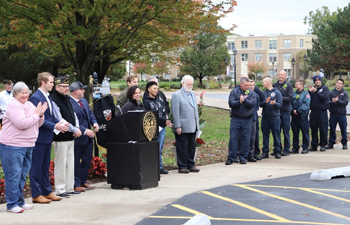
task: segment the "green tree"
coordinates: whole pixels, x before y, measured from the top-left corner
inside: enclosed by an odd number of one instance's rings
[[[153,0],[65,0],[0,0],[0,18],[3,24],[0,35],[2,41],[8,45],[27,44],[32,46],[37,51],[51,50],[51,56],[64,56],[70,65],[70,70],[76,72],[76,78],[84,83],[88,83],[88,77],[94,69],[101,75],[107,74],[108,69],[112,64],[121,62],[127,59],[137,61],[140,57],[163,52],[185,43],[200,29],[201,22],[206,21],[213,23],[226,14],[232,11],[237,2],[230,0],[222,0],[213,2],[209,0],[169,0],[165,1]]]
[[[311,11],[310,10],[309,15],[304,17],[304,24],[309,24],[309,26],[307,34],[309,34],[316,35],[321,26],[326,26],[328,25],[328,21],[334,20],[337,14],[337,12],[330,12],[330,9],[326,6],[324,6],[320,8],[322,9],[317,9],[315,12]],[[338,7],[338,11],[340,10]]]
[[[226,41],[227,33],[221,28],[217,26],[214,31],[207,31],[209,26],[210,27],[214,26],[209,24],[204,24],[203,27],[204,29],[199,31],[193,40],[193,44],[185,48],[181,54],[180,59],[181,64],[180,69],[182,73],[186,73],[198,78],[199,80],[199,85],[203,87],[202,81],[205,76],[214,76],[218,75],[225,74],[225,57],[231,59],[227,51]]]

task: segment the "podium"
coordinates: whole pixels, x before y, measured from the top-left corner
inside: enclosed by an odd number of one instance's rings
[[[111,189],[121,189],[124,187],[131,189],[141,190],[146,188],[157,187],[160,176],[159,171],[159,143],[157,139],[159,135],[158,122],[158,111],[129,111],[122,116],[113,118],[107,122],[107,132],[108,136],[107,147],[107,183],[111,184]]]

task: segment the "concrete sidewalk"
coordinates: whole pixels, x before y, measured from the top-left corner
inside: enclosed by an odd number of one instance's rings
[[[21,214],[17,214],[7,213],[5,204],[0,205],[0,212],[1,224],[64,224],[122,224],[131,225],[140,221],[170,203],[188,194],[207,189],[230,184],[282,177],[307,173],[322,169],[349,166],[350,158],[350,150],[341,150],[341,145],[335,145],[335,149],[324,152],[313,152],[303,155],[299,154],[295,154],[279,159],[271,158],[262,160],[255,163],[249,163],[245,165],[237,164],[226,166],[222,163],[215,164],[199,167],[202,170],[198,173],[180,174],[175,170],[171,171],[168,175],[163,175],[158,187],[144,190],[117,190],[111,189],[109,184],[103,183],[95,184],[96,189],[87,191],[78,195],[74,195],[59,202],[52,202],[45,205],[35,204],[34,210],[28,210]],[[227,107],[227,101],[223,100],[205,98],[206,105],[214,104],[218,107]],[[31,203],[31,198],[27,198],[27,203]]]

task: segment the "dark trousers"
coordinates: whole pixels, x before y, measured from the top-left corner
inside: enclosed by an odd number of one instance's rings
[[[290,143],[290,127],[291,125],[290,112],[280,112],[280,117],[281,123],[280,121],[281,126],[281,130],[283,129],[284,141],[284,145],[285,146],[281,146],[281,148],[284,152],[289,153]],[[282,143],[280,144],[282,145]]]
[[[255,142],[255,146],[254,155],[260,155],[259,140],[259,118],[257,118],[256,123],[256,133]]]
[[[182,169],[191,168],[195,166],[194,160],[195,152],[196,145],[195,140],[196,133],[181,133],[179,136],[176,132],[175,134],[176,146],[177,158],[178,162],[177,162],[179,170],[180,169]]]
[[[310,125],[312,137],[311,144],[311,146],[316,147],[319,145],[324,147],[327,143],[328,122],[328,116],[327,111],[312,111],[310,114]],[[320,134],[320,139],[318,139],[318,129]]]
[[[39,144],[37,143],[33,150],[32,157],[32,166],[29,174],[31,186],[32,196],[34,198],[38,197],[40,195],[46,196],[50,194],[52,191],[51,185],[49,179],[49,171],[51,155],[51,143],[49,144]]]
[[[90,163],[92,158],[93,148],[93,144],[91,140],[91,138],[88,143],[89,144],[83,145],[75,145],[74,148],[74,170],[75,180],[74,187],[79,187],[84,184],[86,183],[87,178],[89,170]]]
[[[267,118],[263,117],[262,116],[261,126],[263,137],[263,146],[262,150],[265,154],[265,152],[269,152],[269,145],[270,129],[271,131],[273,136],[274,142],[274,152],[281,152],[280,130],[280,117]]]
[[[336,126],[338,122],[340,128],[342,137],[341,142],[344,145],[348,144],[347,143],[347,122],[346,115],[344,114],[336,114],[332,113],[330,114],[329,125],[330,129],[329,134],[329,140],[328,144],[331,145],[335,144],[336,136]]]
[[[250,157],[254,157],[255,151],[255,147],[256,131],[256,121],[252,121],[252,127],[251,134],[250,143],[249,152],[248,156]]]
[[[252,118],[237,118],[231,117],[230,130],[229,151],[229,153],[227,157],[232,160],[233,160],[237,158],[238,144],[238,139],[240,135],[241,137],[241,148],[239,154],[239,159],[242,160],[246,160],[248,155],[251,134],[252,122]]]
[[[299,141],[299,133],[301,129],[302,135],[302,140],[303,142],[302,147],[303,149],[307,149],[309,145],[309,125],[308,118],[307,118],[303,120],[302,121],[301,116],[297,115],[299,116],[292,116],[291,127],[292,127],[293,135],[293,148],[298,149],[300,148]]]

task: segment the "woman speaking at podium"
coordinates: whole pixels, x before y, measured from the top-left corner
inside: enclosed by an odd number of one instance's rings
[[[128,88],[130,89],[127,91],[127,95],[128,101],[120,108],[119,104],[118,107],[117,105],[118,109],[116,115],[116,116],[120,116],[125,114],[127,112],[133,110],[144,110],[144,106],[143,105],[140,101],[141,97],[141,92],[139,87],[137,86],[133,86]]]

